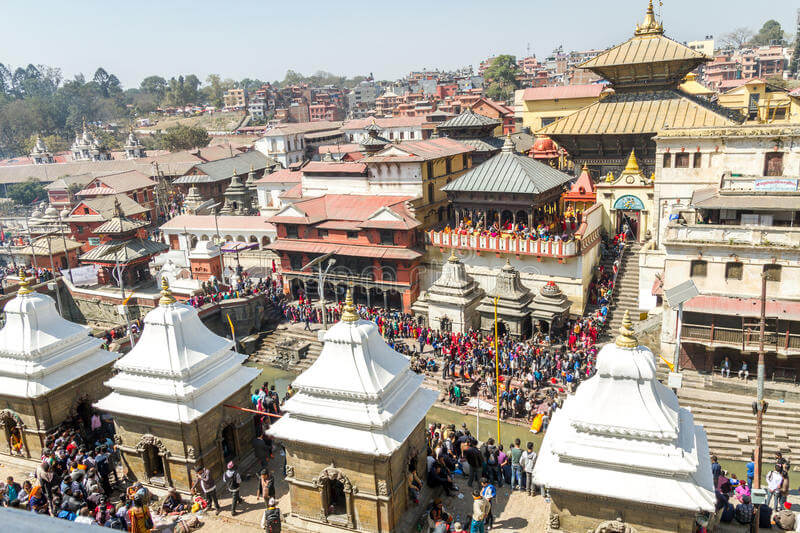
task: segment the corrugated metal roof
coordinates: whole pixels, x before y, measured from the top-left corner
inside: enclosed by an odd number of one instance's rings
[[[503,144],[503,139],[492,137],[483,137],[485,138],[467,139],[458,139],[458,141],[474,148],[476,152],[491,152],[500,150]]]
[[[581,64],[580,68],[592,69],[613,66],[640,64],[670,61],[696,60],[701,62],[708,59],[705,55],[669,38],[662,35],[643,35],[634,37]]]
[[[333,243],[326,243],[303,240],[279,239],[266,248],[273,250],[292,252],[298,251],[313,254],[322,254],[331,252],[337,255],[386,259],[412,260],[422,256],[421,252],[406,248],[375,245],[364,246],[360,245],[348,245]]]
[[[82,199],[72,210],[69,216],[65,220],[71,222],[84,222],[98,220],[107,220],[114,215],[115,203],[117,201],[124,216],[131,216],[147,212],[147,209],[142,206],[123,193],[117,195]],[[88,207],[100,215],[85,215],[77,212],[81,205]]]
[[[443,187],[442,191],[455,192],[486,192],[530,194],[540,194],[569,182],[573,177],[538,161],[531,158],[510,153],[501,152]]]
[[[143,227],[148,225],[147,221],[136,220],[122,216],[115,216],[93,230],[93,233],[98,234],[117,234],[126,233]]]
[[[575,85],[527,88],[523,90],[523,101],[553,100],[558,99],[589,98],[599,98],[600,94],[605,87],[605,84],[577,84]]]
[[[134,239],[130,240],[112,240],[106,243],[100,245],[79,257],[80,261],[113,263],[118,259],[128,263],[147,256],[151,256],[167,250],[169,247],[163,243],[150,240],[140,239]],[[115,252],[111,251],[119,245],[123,245]]]
[[[676,90],[646,91],[617,93],[585,107],[538,130],[536,134],[545,135],[634,134],[645,133],[654,133],[666,127],[673,128],[682,128],[708,126],[727,126],[741,123],[744,119],[733,111],[699,98],[684,94]]]
[[[438,125],[438,129],[445,129],[492,126],[496,127],[502,123],[502,121],[476,113],[470,108],[455,117],[445,121]]]
[[[179,184],[210,183],[230,179],[234,171],[240,176],[248,173],[251,167],[256,171],[261,171],[268,167],[279,166],[279,163],[256,150],[253,150],[227,158],[200,164],[193,167],[203,173],[196,175],[184,175],[175,180],[174,183]]]

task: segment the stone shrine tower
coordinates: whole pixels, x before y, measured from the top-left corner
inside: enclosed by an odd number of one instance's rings
[[[55,162],[53,157],[46,145],[39,135],[37,139],[34,147],[29,157],[33,160],[34,164],[50,164]]]
[[[597,374],[579,385],[575,394],[567,397],[562,408],[555,413],[543,441],[533,474],[535,484],[547,488],[551,501],[551,528],[572,533],[591,531],[624,531],[693,533],[696,518],[715,512],[715,498],[706,433],[701,426],[695,425],[692,413],[679,405],[676,395],[656,379],[655,357],[649,349],[638,345],[627,310],[616,343],[605,345],[597,355]]]
[[[346,530],[375,533],[407,533],[400,524],[405,513],[420,513],[409,500],[407,482],[408,468],[415,468],[422,478],[426,468],[425,415],[436,399],[438,392],[422,388],[423,377],[411,371],[406,358],[388,347],[374,323],[358,318],[353,305],[352,294],[348,291],[342,319],[325,334],[325,344],[319,358],[293,382],[293,387],[298,391],[283,406],[285,415],[270,428],[269,435],[283,442],[286,452],[286,480],[289,484],[291,511],[285,521],[288,530],[327,532]]]
[[[133,159],[142,158],[146,156],[144,147],[134,133],[133,128],[131,128],[127,140],[126,144],[124,147],[126,159]]]
[[[479,326],[479,317],[477,309],[484,295],[484,291],[479,286],[467,273],[464,265],[452,251],[451,255],[443,266],[441,275],[438,279],[427,291],[424,298],[417,301],[411,308],[417,313],[427,315],[428,324],[431,328],[454,332],[465,333]]]
[[[494,334],[494,303],[496,296],[498,300],[497,307],[498,331],[499,335],[506,333],[515,338],[529,338],[532,332],[531,313],[528,307],[533,299],[531,292],[521,283],[520,274],[508,261],[497,275],[494,288],[486,294],[477,310],[480,315],[481,331],[487,334]],[[505,330],[500,332],[500,322]]]
[[[0,411],[0,431],[4,436],[0,453],[9,453],[12,432],[22,437],[22,455],[39,460],[46,433],[77,414],[88,425],[92,402],[109,392],[103,383],[111,376],[112,364],[119,354],[101,349],[102,341],[89,335],[90,328],[67,321],[59,315],[52,297],[32,291],[23,274],[17,295],[5,305],[6,322],[0,333],[0,401],[5,408]]]
[[[251,440],[255,436],[252,415],[225,406],[250,407],[250,385],[261,370],[241,365],[247,357],[231,350],[233,342],[213,333],[202,323],[195,308],[175,301],[164,276],[159,306],[145,315],[142,336],[132,350],[118,361],[114,367],[120,372],[106,383],[114,391],[96,404],[97,409],[115,414],[119,449],[132,477],[148,485],[162,487],[172,486],[187,493],[192,485],[192,470],[199,464],[211,469],[215,478],[219,479],[228,460],[236,460],[238,465],[247,464],[252,458]]]
[[[230,184],[223,194],[224,198],[224,204],[220,212],[221,215],[247,215],[250,203],[250,192],[241,182],[239,177],[234,169]]]

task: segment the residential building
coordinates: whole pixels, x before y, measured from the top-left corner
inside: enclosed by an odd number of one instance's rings
[[[515,132],[515,116],[513,108],[501,103],[485,98],[480,98],[470,106],[473,111],[478,114],[501,121],[501,126],[495,131],[495,135],[503,136]]]
[[[759,344],[759,322],[762,275],[766,280],[766,375],[795,380],[800,369],[800,245],[800,191],[796,169],[800,163],[800,127],[759,125],[733,128],[662,131],[658,138],[659,153],[673,158],[672,164],[657,175],[658,200],[668,216],[661,218],[657,248],[640,260],[642,274],[654,269],[659,255],[664,259],[660,285],[667,290],[689,279],[693,280],[701,294],[684,303],[681,330],[681,367],[710,371],[726,357],[730,359],[733,373],[746,361],[754,370]],[[665,305],[661,341],[662,353],[674,353],[677,310]],[[699,166],[674,165],[679,154],[699,154]]]
[[[293,297],[303,294],[309,299],[318,296],[317,273],[310,270],[302,270],[303,265],[323,254],[332,253],[337,262],[326,277],[325,288],[326,298],[332,301],[340,301],[348,287],[352,287],[354,300],[369,306],[378,305],[410,312],[412,304],[419,294],[418,261],[422,257],[420,237],[416,231],[420,225],[408,203],[413,197],[372,195],[326,194],[320,197],[304,199],[284,208],[268,220],[276,226],[278,238],[269,248],[280,255],[284,290]]]
[[[328,122],[320,121],[295,124],[280,124],[267,131],[265,135],[254,143],[255,150],[273,159],[286,168],[293,164],[300,163],[309,157],[306,144],[306,137],[311,134],[318,133],[333,140],[340,136],[339,128],[343,126],[341,122]]]
[[[704,39],[692,41],[687,42],[687,46],[691,49],[701,53],[710,58],[714,57],[715,47],[715,42],[713,36],[707,35]]]
[[[230,184],[231,178],[235,175],[244,181],[251,169],[259,176],[267,175],[281,166],[273,159],[256,150],[246,152],[237,154],[231,157],[194,165],[181,177],[173,181],[173,185],[185,195],[189,193],[189,186],[195,185],[199,196],[204,200],[214,200],[214,202],[223,202],[225,191]]]
[[[346,121],[342,124],[341,129],[345,136],[347,142],[359,144],[368,136],[367,127],[374,123],[380,128],[382,136],[392,141],[421,140],[425,138],[423,135],[423,126],[427,121],[425,117],[421,116],[415,116],[413,117],[381,118],[371,118],[355,119]]]
[[[73,176],[68,176],[60,178],[45,186],[48,196],[48,203],[52,206],[58,209],[71,208],[77,200],[75,194],[86,187],[94,178],[91,173],[86,173]]]
[[[800,98],[791,94],[788,90],[768,82],[761,78],[755,78],[748,80],[741,80],[742,84],[719,95],[718,103],[727,108],[735,110],[752,122],[763,123],[798,122],[800,118]]]
[[[247,109],[247,105],[248,95],[246,90],[241,88],[227,89],[223,95],[224,105],[226,110],[242,110]]]
[[[134,170],[99,176],[90,181],[86,187],[74,195],[80,198],[94,198],[124,194],[147,210],[146,218],[150,221],[157,221],[155,192],[157,183],[141,172]]]
[[[255,182],[257,193],[258,205],[259,211],[262,216],[269,216],[273,215],[288,203],[281,196],[281,194],[299,185],[301,181],[302,174],[302,170],[281,169],[264,176]]]
[[[381,92],[381,87],[371,80],[364,80],[354,87],[347,96],[348,108],[348,119],[355,119],[366,118],[375,108],[375,102]]]

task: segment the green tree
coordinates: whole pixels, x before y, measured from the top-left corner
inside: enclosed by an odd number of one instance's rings
[[[23,205],[28,205],[36,201],[42,200],[46,196],[46,192],[41,183],[37,180],[31,178],[24,182],[13,184],[8,187],[8,196],[18,204]]]
[[[515,89],[519,88],[519,82],[517,78],[519,71],[515,56],[506,54],[496,56],[484,73],[484,78],[487,84],[487,88],[485,94],[490,98],[497,100],[506,101],[512,98]]]
[[[170,151],[188,150],[207,146],[211,139],[206,130],[200,127],[179,125],[168,128],[161,138],[164,148]]]
[[[216,74],[211,74],[206,79],[206,86],[202,89],[203,96],[207,102],[219,109],[224,106],[224,93],[229,89],[233,88],[237,83],[230,79],[222,80],[220,76]]]
[[[773,44],[786,45],[785,35],[779,22],[771,18],[770,20],[766,21],[760,30],[753,38],[750,43],[752,46],[763,46]]]
[[[143,79],[139,87],[142,92],[155,96],[157,104],[160,104],[164,99],[168,86],[167,81],[162,77],[153,75],[155,76],[149,76]]]

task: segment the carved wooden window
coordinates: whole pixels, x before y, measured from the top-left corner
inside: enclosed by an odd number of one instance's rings
[[[768,281],[777,282],[781,282],[781,274],[782,270],[781,265],[775,264],[765,264],[763,267],[763,272],[767,280]]]
[[[692,260],[690,267],[690,275],[692,278],[699,277],[706,277],[707,273],[707,262],[703,260]]]
[[[725,278],[731,280],[741,280],[743,276],[743,262],[727,262],[725,270]]]

